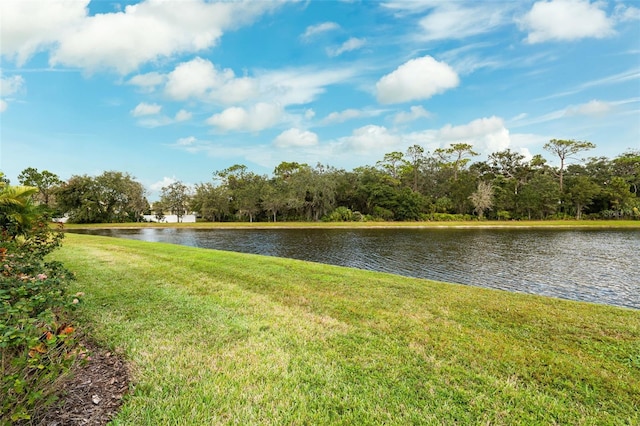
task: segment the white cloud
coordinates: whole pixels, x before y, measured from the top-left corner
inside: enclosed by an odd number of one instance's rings
[[[191,97],[201,98],[206,96],[210,90],[221,83],[226,78],[220,75],[211,62],[196,56],[196,58],[190,61],[181,63],[172,71],[168,74],[165,89],[165,93],[174,100],[185,100]],[[227,78],[231,77],[227,74]]]
[[[590,88],[618,84],[640,78],[640,68],[633,68],[633,69],[599,79],[586,82],[566,91],[553,94],[552,95],[536,99],[537,100],[544,100],[557,98],[578,93]]]
[[[191,119],[192,117],[192,113],[187,111],[183,109],[182,109],[176,113],[175,120],[177,122],[187,121]]]
[[[448,64],[460,75],[467,75],[484,68],[495,69],[503,67],[510,62],[516,62],[520,65],[524,65],[522,58],[517,58],[513,57],[508,60],[492,55],[495,51],[495,45],[487,42],[480,42],[476,43],[467,43],[462,46],[448,50],[439,54],[439,58]],[[528,56],[527,59],[532,60],[532,56]]]
[[[381,6],[395,11],[398,16],[402,16],[407,13],[413,14],[423,12],[424,10],[431,9],[441,4],[443,2],[440,0],[426,0],[416,1],[396,0],[383,2]]]
[[[141,89],[142,91],[146,92],[150,92],[154,91],[156,87],[162,84],[166,81],[166,76],[157,72],[149,72],[149,73],[137,75],[128,80],[127,84],[134,85]]]
[[[161,191],[163,187],[166,187],[176,182],[177,182],[177,180],[174,175],[174,177],[163,177],[163,179],[152,184],[148,186],[152,191],[157,192]]]
[[[326,22],[315,25],[309,26],[306,29],[305,33],[301,35],[301,38],[308,39],[312,37],[325,32],[332,31],[339,29],[341,27],[337,23],[333,22]]]
[[[283,115],[282,106],[264,103],[259,103],[247,109],[240,107],[231,107],[226,109],[219,114],[215,114],[208,119],[207,123],[214,126],[223,131],[251,131],[255,132],[269,128],[279,123]]]
[[[172,99],[181,101],[194,98],[204,102],[209,102],[224,105],[235,105],[253,102],[264,102],[277,103],[283,106],[305,104],[315,100],[317,96],[325,92],[327,86],[345,82],[356,73],[355,69],[347,67],[337,69],[293,68],[272,71],[260,70],[255,76],[236,77],[234,71],[230,69],[219,70],[208,60],[197,57],[189,61],[178,64],[166,77],[165,94]]]
[[[499,117],[493,116],[486,118],[480,118],[472,121],[466,124],[457,126],[447,125],[437,131],[436,138],[446,144],[453,143],[463,142],[472,144],[476,150],[486,153],[501,151],[510,147],[511,141],[509,131],[505,126],[503,119]]]
[[[259,92],[258,89],[258,81],[252,78],[247,77],[235,78],[232,77],[211,93],[211,98],[224,104],[232,104],[246,101],[257,96]]]
[[[377,154],[395,149],[402,141],[401,135],[391,133],[388,129],[383,126],[372,125],[368,125],[354,130],[351,136],[345,137],[338,139],[338,143],[345,149],[349,151],[355,151],[356,153],[369,154],[373,152]]]
[[[595,100],[591,100],[590,102],[574,106],[568,107],[565,112],[565,115],[570,116],[576,116],[580,115],[589,116],[601,116],[607,113],[612,110],[613,105],[611,103],[602,101]]]
[[[174,123],[174,120],[166,116],[145,116],[137,121],[137,125],[148,128],[154,128],[168,125]]]
[[[193,136],[189,136],[187,137],[180,138],[173,144],[167,145],[173,148],[185,151],[192,154],[203,152],[210,153],[212,156],[216,156],[216,149],[226,149],[221,146],[216,147],[209,141],[199,139]]]
[[[460,39],[491,31],[507,22],[508,18],[507,13],[513,6],[508,3],[477,4],[471,7],[462,6],[459,2],[440,2],[435,4],[435,9],[419,22],[424,32],[419,37],[425,40]]]
[[[592,3],[588,0],[554,0],[550,1],[540,1],[534,4],[532,8],[523,18],[520,22],[521,28],[529,32],[526,41],[533,44],[548,41],[568,41],[586,38],[603,38],[615,34],[613,27],[613,20],[608,18],[603,8],[606,4],[602,2],[596,2]]]
[[[327,51],[330,56],[338,56],[344,53],[359,49],[366,44],[366,41],[367,40],[353,37],[344,42],[343,44],[338,47],[333,49],[329,48]]]
[[[188,136],[190,137],[180,138],[178,139],[176,143],[179,146],[190,146],[194,144],[197,140],[194,136]]]
[[[528,114],[526,113],[520,113],[510,119],[509,121],[512,122],[517,122],[524,119],[528,117]]]
[[[531,155],[525,147],[531,144],[532,139],[520,134],[512,136],[501,117],[492,116],[476,119],[461,125],[448,124],[438,129],[430,129],[408,133],[404,133],[396,129],[388,129],[384,126],[372,125],[363,126],[353,131],[352,135],[339,138],[328,144],[331,148],[331,153],[327,154],[336,162],[344,162],[345,155],[356,155],[362,160],[362,164],[379,159],[385,152],[398,151],[404,152],[409,147],[416,144],[428,151],[446,147],[453,143],[458,143],[462,142],[471,144],[476,151],[485,155],[508,148],[526,155]],[[541,140],[538,136],[535,141]]]
[[[259,83],[261,97],[278,103],[284,106],[289,105],[294,105],[305,104],[315,100],[317,96],[325,92],[325,86],[344,83],[356,73],[355,69],[344,67],[339,69],[332,69],[322,70],[306,68],[290,69],[264,72],[256,76]]]
[[[614,11],[614,17],[617,21],[624,22],[631,21],[640,20],[640,9],[635,7],[623,5],[624,4],[617,4]]]
[[[581,116],[599,117],[616,112],[618,106],[640,102],[640,98],[629,98],[627,99],[612,102],[595,100],[582,104],[574,105],[570,105],[565,108],[557,110],[538,116],[531,117],[527,116],[521,119],[512,121],[511,128],[520,127],[552,121],[570,117]]]
[[[23,77],[19,75],[15,75],[15,76],[4,78],[0,76],[0,96],[4,97],[13,95],[21,91],[24,85],[24,81]],[[8,108],[8,103],[5,99],[0,99],[0,112],[5,112]]]
[[[20,65],[36,52],[50,47],[50,65],[62,64],[91,70],[112,69],[122,74],[126,74],[137,69],[142,64],[179,54],[198,52],[213,47],[225,31],[250,23],[262,14],[280,6],[280,2],[219,2],[211,3],[199,0],[183,0],[177,8],[175,2],[159,0],[150,0],[126,6],[123,12],[103,13],[88,16],[87,0],[48,0],[35,7],[31,1],[3,1],[2,26],[2,53],[11,57],[16,56]]]
[[[395,124],[399,124],[414,121],[421,118],[427,118],[431,117],[431,113],[430,113],[421,106],[411,106],[409,112],[402,111],[398,113],[394,116],[393,120]]]
[[[305,131],[295,128],[290,128],[277,136],[274,141],[274,145],[281,148],[296,147],[308,147],[318,145],[318,135],[309,131]]]
[[[316,114],[314,110],[310,108],[306,110],[305,110],[304,114],[304,118],[308,120],[312,119]]]
[[[443,62],[439,62],[430,56],[413,59],[403,64],[391,73],[384,76],[376,83],[377,97],[378,101],[384,104],[405,102],[414,100],[427,99],[434,95],[455,87],[459,84],[459,77],[450,66]]]
[[[379,110],[367,110],[351,109],[347,109],[339,112],[333,112],[327,115],[322,121],[323,124],[327,124],[340,123],[350,120],[358,118],[375,117],[381,115],[385,110],[377,109]]]
[[[533,156],[528,148],[529,147],[536,147],[540,148],[551,139],[555,136],[542,135],[527,133],[511,133],[512,148],[511,149],[515,151],[520,153],[525,156],[525,160],[530,160]]]
[[[132,110],[130,112],[132,116],[137,117],[152,115],[159,114],[162,108],[162,106],[158,104],[150,104],[143,102],[141,102]]]
[[[31,1],[16,1],[2,1],[2,12],[0,20],[0,53],[10,58],[15,58],[19,66],[23,65],[33,54],[53,45],[63,32],[80,24],[86,16],[89,0],[70,1],[66,0],[49,0],[36,4]]]
[[[9,96],[14,94],[20,91],[24,85],[24,81],[23,77],[19,75],[14,76],[5,78],[0,77],[0,96]]]
[[[172,71],[168,74],[165,92],[171,98],[177,100],[185,100],[192,97],[207,101],[217,102],[228,105],[245,101],[258,94],[257,82],[249,77],[236,78],[232,69],[218,70],[210,61],[197,57],[190,61],[181,63]]]
[[[330,123],[339,123],[347,121],[353,119],[358,118],[363,116],[363,112],[361,110],[353,109],[347,109],[340,112],[333,112],[328,115],[323,119],[323,123],[329,124]]]

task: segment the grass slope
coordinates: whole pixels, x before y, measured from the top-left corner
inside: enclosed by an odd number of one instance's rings
[[[94,236],[69,234],[56,257],[78,274],[73,290],[87,292],[79,311],[79,321],[99,342],[122,351],[133,365],[135,386],[114,425],[274,424],[311,425],[330,424],[358,425],[379,424],[572,424],[595,425],[640,423],[640,311],[448,284],[299,261]]]

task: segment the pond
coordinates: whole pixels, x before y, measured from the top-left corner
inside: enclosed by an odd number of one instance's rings
[[[291,258],[442,281],[628,307],[640,309],[640,230],[476,229],[250,229],[144,229],[77,230],[72,232],[88,233],[156,242],[165,242],[198,247]]]

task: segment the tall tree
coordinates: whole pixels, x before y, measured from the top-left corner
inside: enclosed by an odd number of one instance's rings
[[[613,173],[617,176],[624,178],[630,186],[630,191],[637,196],[640,196],[639,190],[640,188],[640,150],[633,151],[629,151],[616,157],[613,161]]]
[[[22,185],[36,187],[38,191],[40,202],[51,208],[50,200],[53,190],[58,186],[63,183],[57,175],[46,170],[40,172],[35,168],[30,167],[23,170],[18,176],[18,180]]]
[[[514,152],[508,149],[490,154],[488,158],[488,162],[494,173],[504,177],[506,181],[510,182],[513,186],[513,192],[517,195],[520,185],[525,182],[527,168],[525,166],[524,159],[524,155]]]
[[[407,149],[406,156],[410,159],[407,162],[407,169],[410,173],[412,177],[412,191],[418,191],[418,183],[422,165],[424,164],[425,160],[424,148],[416,144],[415,144]]]
[[[335,174],[336,170],[318,163],[308,176],[307,185],[305,196],[305,203],[307,211],[307,217],[316,221],[320,220],[320,218],[335,208],[335,193],[336,183]]]
[[[394,179],[399,179],[401,171],[407,165],[407,161],[404,159],[403,152],[395,151],[385,154],[383,160],[377,162],[376,164],[379,168],[387,173]]]
[[[116,171],[106,171],[95,178],[97,184],[100,192],[100,200],[104,208],[107,221],[112,222],[118,222],[139,221],[144,213],[149,207],[145,194],[145,190],[142,184],[138,182],[129,174]]]
[[[179,222],[186,213],[189,206],[191,196],[189,187],[180,181],[176,181],[167,186],[161,188],[161,203],[173,214],[177,216]]]
[[[83,176],[73,176],[65,183],[60,186],[54,193],[58,210],[69,215],[70,222],[85,223],[122,222],[139,221],[143,213],[149,208],[145,193],[144,187],[127,173],[112,171],[107,171],[97,177]]]
[[[632,200],[636,198],[635,194],[631,192],[628,184],[622,177],[614,176],[605,186],[602,191],[609,201],[611,210],[620,211],[626,207],[631,205]]]
[[[551,215],[556,213],[560,200],[560,196],[559,185],[556,179],[548,173],[538,172],[522,187],[519,196],[519,213],[530,219],[534,217],[540,219],[544,219]]]
[[[216,186],[209,182],[201,184],[196,184],[195,191],[191,201],[191,209],[199,213],[205,220],[212,221],[222,221],[230,212],[230,194],[226,186]]]
[[[247,216],[250,222],[253,222],[255,215],[260,212],[261,206],[260,204],[262,195],[262,190],[266,181],[265,177],[252,172],[248,172],[243,175],[241,179],[236,182],[236,186],[233,192],[239,217]]]
[[[288,195],[286,189],[286,184],[281,178],[274,178],[264,184],[262,191],[262,198],[261,205],[271,215],[273,222],[276,222],[278,214],[284,210],[287,205],[287,199]]]
[[[480,155],[473,150],[473,145],[466,143],[456,143],[451,145],[447,148],[440,148],[435,150],[434,153],[440,160],[443,166],[450,167],[453,171],[453,177],[454,181],[458,181],[458,172],[462,169],[470,162],[471,157]]]
[[[267,177],[250,172],[245,165],[236,164],[226,169],[216,172],[216,176],[221,180],[221,184],[228,189],[233,205],[232,207],[235,213],[241,218],[247,216],[250,222],[252,222],[256,214],[260,212],[261,192]]]
[[[94,178],[87,175],[73,175],[69,180],[61,185],[55,192],[56,205],[57,209],[68,216],[71,223],[103,223],[109,221],[106,211],[106,203],[103,202],[100,187]]]
[[[585,141],[566,140],[556,139],[551,139],[550,142],[546,143],[543,148],[548,151],[556,155],[560,159],[559,178],[560,192],[564,192],[563,178],[566,161],[573,158],[578,153],[595,148],[595,144]]]
[[[601,187],[595,183],[587,176],[575,176],[570,179],[568,183],[568,187],[566,192],[566,196],[574,205],[577,220],[581,219],[584,208],[591,203],[594,197],[601,191]]]

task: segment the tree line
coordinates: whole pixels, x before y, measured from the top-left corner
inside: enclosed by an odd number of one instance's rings
[[[281,162],[271,176],[256,174],[240,163],[213,173],[211,180],[190,187],[179,181],[163,187],[159,201],[149,204],[144,187],[127,173],[108,171],[98,176],[72,176],[66,183],[50,172],[27,167],[18,177],[21,184],[38,188],[37,200],[57,215],[68,215],[70,222],[87,223],[141,221],[144,214],[153,214],[160,220],[165,214],[184,215],[193,211],[203,221],[352,221],[375,220],[395,221],[497,219],[501,220],[583,218],[640,218],[640,150],[630,150],[614,158],[590,157],[581,161],[577,156],[592,149],[596,146],[585,141],[553,139],[543,146],[560,164],[554,167],[540,154],[526,161],[524,156],[508,149],[490,154],[485,161],[472,161],[478,154],[469,143],[455,143],[430,153],[417,144],[409,147],[406,152],[390,152],[374,165],[359,167],[349,171],[320,164],[313,166],[304,163]]]

